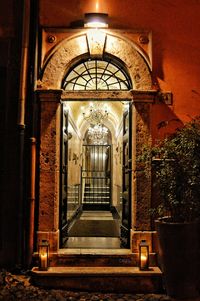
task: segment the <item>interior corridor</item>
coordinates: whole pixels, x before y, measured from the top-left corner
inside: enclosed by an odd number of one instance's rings
[[[75,220],[69,229],[69,233],[68,238],[65,243],[63,247],[66,248],[92,248],[113,249],[120,248],[120,220],[118,215],[116,212],[104,211],[83,211]]]
[[[113,101],[96,101],[91,102],[89,101],[67,101],[63,103],[61,115],[61,126],[62,130],[61,143],[61,218],[60,222],[61,228],[61,248],[78,248],[109,249],[122,248],[129,248],[130,210],[130,191],[131,149],[131,144],[129,143],[130,113],[130,106],[129,102]]]

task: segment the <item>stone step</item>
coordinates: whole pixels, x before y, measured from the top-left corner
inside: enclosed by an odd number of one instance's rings
[[[103,198],[110,198],[110,194],[108,193],[98,193],[100,194],[92,192],[86,192],[88,193],[84,193],[84,197],[90,197],[88,198],[92,197],[99,198],[105,197]]]
[[[89,195],[94,194],[98,196],[100,195],[104,195],[105,193],[106,196],[110,194],[110,192],[108,191],[94,191],[90,190],[86,191],[86,189],[84,195]]]
[[[103,266],[112,267],[112,266],[119,267],[133,267],[138,265],[138,253],[132,253],[128,250],[124,249],[106,249],[108,250],[102,249],[76,249],[60,249],[59,253],[51,254],[50,261],[50,266],[53,267],[63,266],[80,267],[88,266],[93,267],[99,267]],[[157,257],[155,253],[150,253],[149,259],[150,261],[150,265],[154,267],[157,265]],[[38,258],[36,253],[33,259],[35,259],[34,263],[38,266],[37,258]]]
[[[87,197],[83,199],[83,203],[98,203],[96,204],[101,203],[99,204],[104,203],[108,203],[108,204],[110,203],[109,200],[111,198],[107,197],[109,198],[105,197],[100,198],[98,197]]]
[[[99,189],[104,190],[108,190],[111,188],[108,186],[99,186],[101,185],[97,186],[99,185],[94,186],[93,184],[93,186],[89,185],[84,187],[86,188],[84,189],[94,189],[99,190]]]
[[[58,289],[57,288],[72,290],[87,291],[99,292],[97,291],[106,292],[147,293],[162,292],[162,283],[161,272],[158,267],[153,267],[146,271],[141,271],[136,267],[88,267],[81,267],[83,266],[76,267],[66,266],[64,267],[51,267],[46,271],[41,271],[36,267],[33,268],[31,274],[31,279],[34,285],[45,287]]]

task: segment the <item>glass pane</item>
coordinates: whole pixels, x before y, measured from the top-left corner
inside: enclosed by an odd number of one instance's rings
[[[77,84],[76,86],[75,84],[75,89],[73,90],[85,90],[85,86],[81,86]]]
[[[65,88],[65,90],[73,90],[74,88],[74,84],[70,83],[68,83]]]
[[[128,76],[122,68],[122,66],[117,66],[116,63],[114,65],[109,59],[108,61],[104,60],[88,60],[78,65],[72,70],[68,73],[63,82],[63,88],[66,90],[121,90],[119,89],[128,90],[131,88],[131,82]]]

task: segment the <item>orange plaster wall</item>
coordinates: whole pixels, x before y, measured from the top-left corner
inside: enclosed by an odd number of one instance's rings
[[[200,40],[199,36],[200,22],[200,0],[93,0],[75,0],[71,1],[61,0],[54,1],[46,0],[40,0],[40,22],[42,26],[70,27],[70,23],[83,19],[84,13],[97,11],[109,13],[110,28],[125,29],[143,29],[152,30],[153,38],[153,75],[157,80],[162,91],[172,91],[173,95],[173,106],[159,105],[154,105],[152,111],[152,133],[155,138],[159,138],[172,131],[185,122],[189,120],[200,113]],[[163,121],[167,121],[167,125],[163,128],[158,129],[158,124]],[[178,118],[182,122],[177,121]]]

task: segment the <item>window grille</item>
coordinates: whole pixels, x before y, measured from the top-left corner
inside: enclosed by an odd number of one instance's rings
[[[131,81],[124,68],[122,64],[118,64],[110,60],[91,59],[80,63],[71,69],[67,74],[63,81],[62,89],[66,90],[127,90],[131,89]]]

